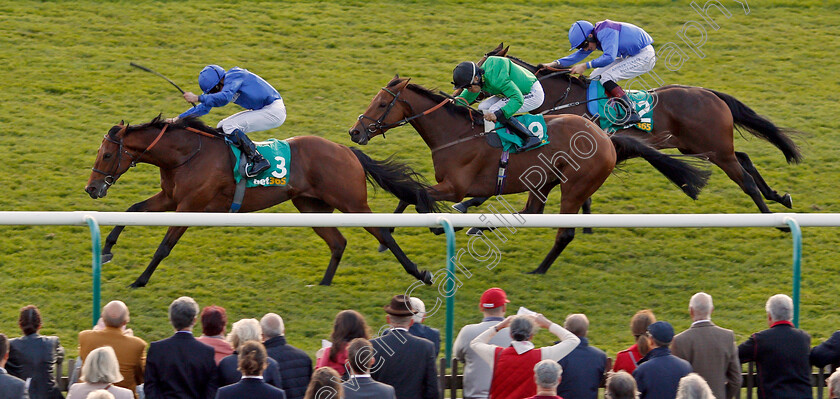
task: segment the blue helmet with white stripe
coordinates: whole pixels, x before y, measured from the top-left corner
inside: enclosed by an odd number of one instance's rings
[[[571,46],[570,51],[581,47],[584,43],[589,35],[594,29],[594,25],[586,20],[580,20],[573,23],[569,31],[568,38]]]
[[[216,86],[222,79],[225,75],[225,70],[221,67],[217,65],[206,65],[199,74],[198,81],[200,87],[204,94],[206,94]]]

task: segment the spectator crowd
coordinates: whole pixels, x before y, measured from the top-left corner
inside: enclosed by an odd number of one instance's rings
[[[225,308],[213,305],[201,309],[194,299],[185,296],[173,300],[167,314],[174,333],[168,338],[148,344],[129,329],[130,313],[126,304],[117,300],[104,305],[99,325],[78,334],[80,378],[68,388],[67,399],[204,398],[352,399],[359,398],[416,399],[440,398],[436,363],[440,350],[440,332],[423,324],[426,308],[420,299],[396,294],[381,308],[388,327],[374,337],[363,314],[347,309],[336,314],[332,332],[316,355],[315,368],[308,354],[286,342],[284,318],[273,313],[232,323],[229,334]],[[840,331],[812,349],[810,335],[792,325],[793,301],[783,293],[769,298],[765,306],[768,328],[737,344],[733,332],[712,323],[713,302],[711,295],[701,292],[690,297],[688,311],[692,326],[677,334],[670,323],[657,319],[651,310],[640,310],[629,322],[634,344],[611,358],[588,341],[589,319],[582,313],[568,315],[561,326],[541,314],[525,311],[507,316],[508,296],[502,288],[488,288],[479,299],[480,322],[462,327],[454,342],[453,355],[463,363],[463,398],[519,399],[533,398],[596,399],[602,386],[608,399],[730,399],[740,397],[741,363],[754,362],[757,366],[756,386],[759,398],[812,398],[811,368],[840,363]],[[64,351],[57,337],[39,335],[43,323],[37,306],[22,307],[18,323],[22,336],[11,340],[0,333],[0,398],[56,399],[64,398],[53,372]],[[840,370],[828,377],[829,398],[840,398]],[[538,347],[531,341],[544,328],[557,339],[553,345]],[[193,331],[200,322],[201,334]]]

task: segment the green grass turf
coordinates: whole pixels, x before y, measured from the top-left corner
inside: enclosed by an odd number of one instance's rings
[[[751,1],[749,15],[733,0],[722,1],[732,15],[729,19],[710,10],[721,29],[707,31],[702,60],[682,43],[676,34],[687,20],[703,22],[685,0],[676,1],[548,2],[448,1],[202,2],[100,1],[5,2],[0,5],[0,63],[5,67],[0,79],[0,152],[2,156],[0,210],[78,210],[121,211],[158,191],[158,169],[143,164],[127,173],[104,199],[94,201],[82,192],[103,134],[122,118],[134,124],[147,122],[159,113],[172,117],[188,107],[177,91],[162,79],[130,67],[130,60],[154,68],[189,90],[197,91],[196,74],[206,63],[244,67],[262,76],[282,92],[289,116],[282,128],[251,134],[254,139],[312,134],[350,145],[347,132],[381,86],[398,73],[423,86],[450,90],[451,70],[460,60],[476,59],[502,41],[512,46],[510,53],[533,63],[547,62],[567,53],[566,29],[576,19],[609,19],[634,22],[651,32],[658,47],[672,40],[690,56],[676,73],[658,65],[656,70],[666,83],[703,86],[730,93],[779,124],[807,132],[796,139],[805,154],[805,163],[789,167],[778,150],[757,138],[735,136],[736,150],[748,152],[772,188],[793,193],[796,212],[838,212],[837,108],[840,19],[837,1]],[[476,303],[482,290],[495,285],[506,289],[514,307],[526,306],[560,322],[568,313],[585,312],[591,320],[591,342],[612,354],[630,344],[629,318],[637,309],[648,308],[680,330],[688,327],[687,300],[700,289],[715,296],[714,321],[735,331],[739,341],[766,326],[763,305],[770,294],[791,292],[791,238],[775,229],[597,229],[594,235],[579,235],[545,276],[526,275],[550,249],[555,232],[548,229],[522,229],[500,246],[502,261],[491,271],[474,261],[464,262],[474,273],[457,292],[456,327],[479,320]],[[290,342],[312,353],[329,334],[334,313],[346,308],[359,309],[375,328],[385,323],[381,306],[413,282],[389,253],[376,253],[376,241],[361,229],[342,229],[350,242],[332,287],[317,286],[330,256],[324,243],[308,228],[191,228],[144,289],[126,288],[146,266],[166,229],[159,227],[129,227],[115,249],[115,259],[103,267],[103,302],[119,297],[131,307],[134,333],[150,342],[170,335],[165,309],[176,296],[191,295],[202,305],[226,306],[231,321],[275,311],[285,318]],[[45,334],[58,334],[71,355],[76,353],[76,333],[90,326],[90,243],[86,227],[1,227],[0,331],[17,337],[17,309],[32,302],[42,308]],[[607,181],[594,197],[597,213],[740,213],[757,211],[749,198],[717,168],[699,201],[690,201],[648,165],[636,159]],[[837,328],[838,229],[810,228],[804,232],[801,326],[821,341]],[[378,160],[393,154],[433,180],[429,151],[411,127],[403,127],[375,140],[363,150]],[[421,228],[402,228],[395,236],[408,255],[424,268],[444,267],[445,241]],[[397,201],[380,191],[369,200],[375,212],[390,212]],[[203,118],[211,124],[239,110],[232,104]],[[437,294],[433,287],[414,291],[432,308]],[[559,190],[549,199],[546,214],[559,211]],[[443,329],[442,311],[426,322]],[[296,212],[289,202],[268,212]],[[524,194],[506,197],[517,207],[524,203]],[[542,332],[536,342],[545,345],[553,338]],[[772,211],[786,211],[780,204],[770,204]],[[468,241],[459,234],[459,247]]]

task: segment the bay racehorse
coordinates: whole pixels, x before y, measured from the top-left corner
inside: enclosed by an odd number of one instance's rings
[[[174,125],[165,124],[159,116],[149,123],[131,126],[121,123],[111,128],[102,141],[85,191],[94,199],[105,197],[108,190],[130,167],[139,162],[151,164],[160,168],[162,190],[153,196],[128,208],[128,212],[228,212],[234,197],[233,159],[227,144],[214,130],[197,119],[186,119]],[[241,212],[257,211],[290,200],[300,212],[329,213],[336,209],[346,213],[368,213],[366,178],[403,200],[414,204],[422,211],[433,211],[438,207],[427,193],[428,187],[410,167],[391,160],[375,161],[357,149],[344,146],[316,136],[301,136],[288,139],[291,156],[287,185],[247,188],[241,206]],[[329,245],[331,259],[320,285],[330,285],[346,246],[346,240],[336,227],[314,227],[315,232]],[[406,256],[393,238],[388,228],[366,227],[367,231],[391,251],[409,274],[426,283],[431,283],[431,274],[425,270],[421,271]],[[141,287],[146,285],[155,269],[170,252],[188,227],[170,227],[146,269],[131,286]],[[116,226],[107,237],[102,253],[105,263],[112,259],[112,249],[125,226]]]
[[[798,131],[779,127],[730,95],[706,88],[677,85],[667,85],[651,90],[656,102],[653,108],[653,133],[647,133],[634,127],[617,130],[615,134],[634,137],[645,140],[657,149],[675,148],[684,154],[702,154],[726,173],[753,201],[761,212],[769,214],[770,210],[762,198],[779,203],[788,208],[793,208],[790,194],[781,195],[767,184],[746,153],[734,151],[734,129],[747,132],[769,142],[782,151],[788,163],[800,163],[802,156],[797,146],[788,135]],[[537,75],[545,92],[544,104],[531,113],[566,114],[586,115],[587,111],[587,81],[571,75],[568,70],[542,69],[507,54],[508,48],[500,44],[497,48],[486,54],[479,63],[490,56],[505,56]],[[470,206],[480,205],[487,198],[475,198],[455,206],[459,210],[464,211]],[[584,206],[584,213],[589,213],[589,200]]]
[[[501,194],[532,192],[522,213],[542,213],[548,193],[559,184],[561,191],[560,212],[567,214],[577,213],[583,202],[597,190],[611,173],[617,162],[634,157],[643,157],[691,197],[695,199],[710,174],[672,156],[663,154],[632,137],[608,137],[604,131],[583,117],[573,115],[547,116],[546,122],[550,144],[524,153],[511,155],[507,168],[508,179]],[[430,188],[430,194],[435,200],[460,201],[466,196],[490,196],[495,194],[501,149],[490,147],[484,140],[484,125],[481,120],[482,114],[466,106],[453,104],[449,96],[438,94],[397,76],[381,89],[349,132],[353,142],[364,145],[372,138],[394,127],[411,124],[431,150],[437,184]],[[558,232],[552,249],[542,262],[532,273],[545,273],[558,256],[574,237],[575,229],[562,227]],[[522,175],[538,164],[552,169],[543,184],[537,187],[529,187]]]

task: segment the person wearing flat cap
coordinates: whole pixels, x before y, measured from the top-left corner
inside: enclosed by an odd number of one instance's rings
[[[370,340],[375,352],[375,362],[371,369],[371,377],[375,380],[393,387],[395,391],[397,399],[439,399],[439,394],[437,376],[435,365],[435,351],[434,344],[429,340],[412,335],[408,330],[413,323],[412,317],[415,313],[412,309],[409,296],[397,295],[392,297],[390,303],[384,306],[387,323],[391,326],[386,335]]]
[[[669,346],[674,336],[674,329],[670,323],[663,321],[659,321],[648,326],[646,334],[649,342],[650,351],[639,361],[638,367],[634,370],[633,375],[637,383],[640,394],[640,399],[673,399],[676,395],[680,379],[693,371],[690,363],[671,354]]]

